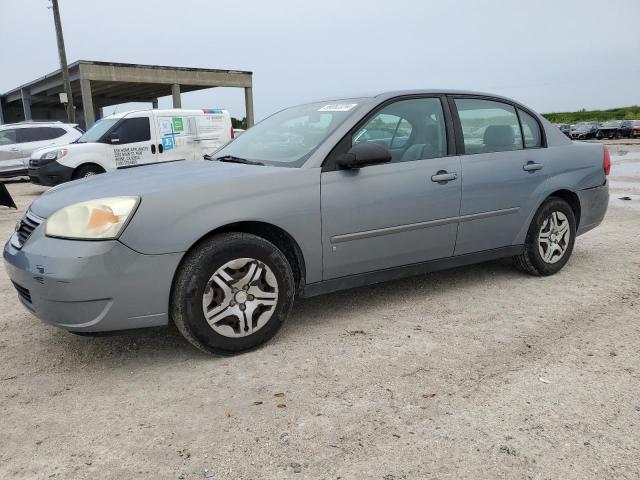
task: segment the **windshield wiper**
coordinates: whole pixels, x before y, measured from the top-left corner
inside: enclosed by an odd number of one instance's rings
[[[230,155],[220,156],[214,159],[223,162],[235,163],[251,165],[259,165],[263,167],[264,163],[250,160]]]

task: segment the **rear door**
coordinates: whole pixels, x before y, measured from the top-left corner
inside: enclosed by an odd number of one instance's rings
[[[148,112],[138,112],[128,115],[116,124],[106,139],[106,143],[110,145],[114,168],[120,168],[133,166],[141,164],[153,163],[157,161],[157,155],[155,129],[151,128],[151,120]]]
[[[56,139],[63,136],[67,133],[63,128],[51,126],[40,126],[36,127],[21,128],[17,130],[17,139],[20,145],[22,156],[26,166],[32,153],[39,149],[55,145],[57,144]]]
[[[460,157],[462,165],[462,199],[459,225],[455,254],[459,255],[511,245],[529,217],[534,192],[549,175],[550,167],[545,168],[547,152],[543,145],[544,141],[540,124],[532,115],[512,104],[489,98],[455,97],[451,103],[452,110],[459,120],[458,128],[462,142],[459,147],[465,153]]]
[[[329,279],[427,261],[453,255],[460,205],[461,188],[459,156],[447,156],[451,150],[448,142],[446,108],[439,98],[411,98],[391,102],[372,115],[340,142],[328,160],[321,177],[321,196],[324,279]],[[358,170],[345,170],[332,166],[330,160],[333,155],[346,152],[352,145],[370,140],[391,147],[393,158],[391,163],[365,167]]]
[[[159,138],[158,153],[158,161],[165,161],[188,160],[194,159],[196,146],[194,141],[195,129],[193,116],[181,114],[162,114],[154,113]]]
[[[0,131],[0,177],[1,175],[20,170],[24,168],[24,163],[22,160],[21,150],[16,138],[16,129],[4,129]]]

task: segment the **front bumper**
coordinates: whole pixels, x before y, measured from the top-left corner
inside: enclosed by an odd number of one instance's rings
[[[606,214],[609,202],[609,187],[607,179],[604,184],[598,187],[578,191],[577,194],[579,198],[581,209],[581,215],[579,227],[577,231],[577,235],[581,235],[598,226],[603,220]]]
[[[74,169],[63,165],[55,161],[41,165],[33,165],[33,159],[29,165],[28,174],[32,183],[45,186],[54,186],[72,180]]]
[[[4,247],[5,267],[23,305],[44,322],[72,331],[81,332],[100,332],[166,325],[168,321],[169,296],[174,273],[183,254],[146,255],[135,252],[118,241],[76,241],[44,237],[41,225],[32,234],[20,250],[9,241]]]

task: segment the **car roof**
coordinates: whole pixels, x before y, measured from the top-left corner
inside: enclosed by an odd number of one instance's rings
[[[64,123],[60,121],[24,121],[13,123],[0,125],[0,130],[11,128],[28,128],[32,127],[53,126],[66,126],[73,127],[78,125],[76,124]]]

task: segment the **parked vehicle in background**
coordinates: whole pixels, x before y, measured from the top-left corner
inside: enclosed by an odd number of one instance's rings
[[[237,128],[235,128],[233,129],[234,133],[234,137],[238,137],[240,135],[245,132],[245,129]]]
[[[575,124],[573,128],[570,133],[571,139],[578,140],[583,140],[595,138],[598,132],[599,126],[598,122],[581,122],[576,124]]]
[[[606,145],[571,141],[537,113],[505,97],[457,91],[418,90],[312,103],[285,109],[264,120],[215,153],[211,161],[191,161],[157,164],[78,181],[49,191],[34,201],[3,251],[7,271],[25,307],[46,322],[81,334],[165,325],[172,319],[187,340],[205,352],[231,354],[249,350],[272,338],[286,320],[296,295],[310,296],[502,257],[512,257],[519,268],[535,276],[555,274],[569,261],[576,237],[599,225],[605,215],[609,198],[607,178],[611,163]],[[368,141],[365,133],[375,132],[394,124],[397,131],[382,145],[378,134]]]
[[[37,150],[47,146],[69,144],[81,136],[83,132],[74,124],[68,124],[55,121],[27,121],[19,123],[0,125],[0,177],[7,177],[26,176],[28,172],[28,163],[32,153]]]
[[[569,124],[561,123],[556,123],[558,124],[554,124],[560,131],[568,137],[571,137],[571,127]]]
[[[632,137],[633,129],[633,121],[627,120],[623,120],[620,127],[620,136],[623,138],[630,138]]]
[[[631,130],[630,122],[625,122],[618,120],[614,120],[605,122],[600,126],[596,136],[596,138],[601,139],[605,138],[608,139],[621,138],[625,136],[630,136]]]
[[[163,110],[152,109],[114,114],[99,121],[73,143],[60,148],[51,148],[39,150],[33,153],[29,161],[28,175],[33,183],[49,186],[110,171],[151,163],[184,160],[202,159],[203,155],[213,152],[234,138],[230,114],[226,110],[216,109],[190,110],[180,109]]]
[[[631,129],[631,135],[632,137],[636,137],[640,136],[640,120],[632,120],[631,123],[632,124]]]

